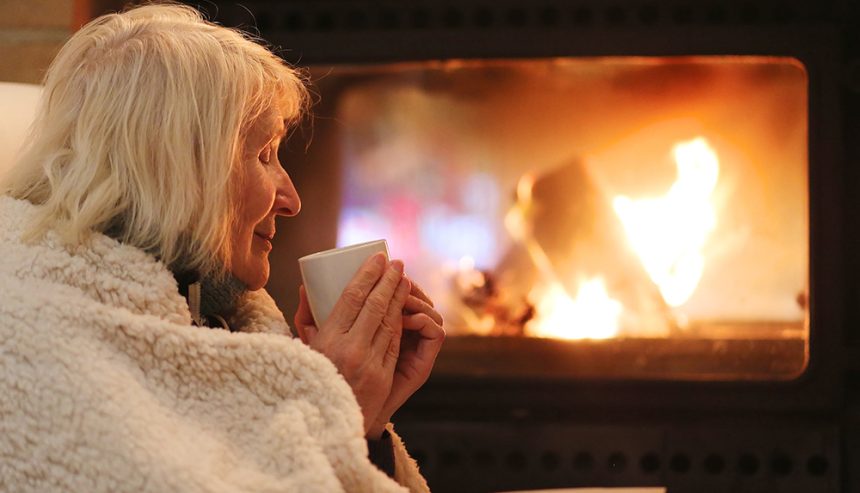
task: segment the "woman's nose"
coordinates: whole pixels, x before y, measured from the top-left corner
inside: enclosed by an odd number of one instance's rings
[[[278,185],[276,189],[276,196],[273,208],[276,214],[291,217],[297,215],[301,208],[301,200],[297,191],[289,175],[282,168],[278,181]]]

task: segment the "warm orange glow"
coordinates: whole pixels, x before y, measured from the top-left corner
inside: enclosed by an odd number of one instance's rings
[[[530,203],[532,199],[532,192],[535,182],[535,178],[530,172],[521,177],[517,184],[516,193],[518,203]]]
[[[509,210],[504,219],[505,226],[512,238],[518,241],[526,241],[529,237],[531,232],[527,218],[527,213],[532,201],[532,190],[535,180],[533,174],[527,173],[520,178],[517,184],[516,191],[516,195],[517,199],[513,207]]]
[[[684,304],[693,294],[701,278],[705,264],[703,246],[716,225],[716,211],[711,199],[719,173],[719,162],[716,154],[703,137],[677,144],[672,150],[678,171],[676,181],[665,195],[656,198],[632,199],[621,195],[614,199],[613,206],[623,224],[630,243],[650,277],[658,287],[667,304],[674,307]]]
[[[701,278],[705,264],[703,249],[706,241],[716,225],[716,211],[711,199],[719,174],[719,162],[715,152],[702,137],[673,146],[673,155],[677,169],[676,180],[666,194],[652,198],[633,199],[626,196],[615,196],[613,206],[622,223],[630,243],[648,274],[669,306],[680,306],[690,298]],[[604,278],[600,276],[584,280],[577,285],[575,296],[564,287],[570,284],[559,277],[540,245],[532,236],[528,218],[532,203],[532,190],[536,178],[527,173],[517,183],[517,201],[505,217],[505,226],[513,238],[525,247],[539,275],[539,279],[529,293],[528,300],[535,308],[535,317],[525,325],[525,332],[530,336],[569,339],[603,339],[617,336],[621,328],[620,319],[625,307],[607,291]],[[485,332],[492,320],[471,320],[473,331]],[[472,259],[462,259],[460,270],[470,270]]]
[[[622,310],[622,304],[609,297],[603,280],[599,277],[581,283],[575,298],[570,297],[562,285],[556,282],[537,286],[531,292],[529,298],[536,305],[537,316],[524,327],[529,335],[540,337],[548,337],[564,339],[607,339],[617,335],[619,328],[619,320]]]
[[[524,326],[525,334],[535,337],[548,337],[564,339],[606,339],[617,335],[619,328],[619,318],[622,311],[622,304],[608,296],[603,278],[590,279],[579,284],[576,296],[571,297],[558,277],[544,251],[531,235],[530,225],[527,218],[532,202],[532,191],[535,181],[534,175],[527,174],[522,176],[517,185],[517,201],[505,217],[505,226],[513,238],[523,244],[536,268],[541,280],[529,291],[529,302],[535,306],[535,317]]]

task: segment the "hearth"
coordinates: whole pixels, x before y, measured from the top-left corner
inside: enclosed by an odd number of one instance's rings
[[[296,257],[315,250],[383,236],[445,311],[450,337],[431,380],[395,418],[435,491],[470,492],[571,486],[664,485],[671,492],[738,491],[860,491],[860,321],[852,307],[858,305],[858,222],[851,217],[858,201],[860,139],[860,13],[850,2],[730,1],[361,2],[333,1],[245,1],[240,9],[220,2],[216,19],[230,25],[253,26],[290,61],[308,67],[320,98],[313,121],[302,127],[282,159],[305,200],[302,215],[280,224],[270,289],[288,313],[295,305]]]

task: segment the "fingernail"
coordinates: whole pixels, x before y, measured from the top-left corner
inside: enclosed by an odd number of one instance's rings
[[[402,274],[404,270],[404,265],[402,261],[398,260],[394,260],[390,262],[390,266],[396,270],[398,272]]]
[[[373,262],[376,267],[380,267],[384,268],[386,263],[387,263],[387,259],[383,253],[378,253],[374,254]]]
[[[400,282],[398,283],[397,290],[397,295],[402,296],[408,295],[411,288],[409,281],[405,278],[401,278]]]

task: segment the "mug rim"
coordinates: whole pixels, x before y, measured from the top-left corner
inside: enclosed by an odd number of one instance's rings
[[[299,258],[299,262],[303,262],[309,260],[326,257],[336,253],[343,253],[348,252],[379,243],[386,244],[386,239],[379,239],[352,245],[330,249],[310,254]]]

